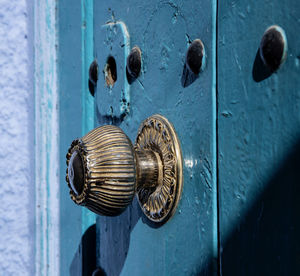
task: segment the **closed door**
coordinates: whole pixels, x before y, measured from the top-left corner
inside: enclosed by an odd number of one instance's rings
[[[299,230],[299,205],[296,199],[299,179],[298,169],[298,138],[300,129],[299,106],[299,40],[295,32],[299,26],[300,7],[296,0],[284,4],[279,1],[256,3],[205,1],[198,2],[190,1],[130,1],[86,1],[76,4],[65,1],[59,2],[60,78],[61,196],[61,274],[88,275],[97,267],[109,275],[265,275],[269,273],[284,275],[298,274],[299,266],[299,242],[296,234]],[[69,198],[65,177],[65,155],[72,140],[83,135],[94,127],[105,124],[117,124],[134,142],[140,122],[154,114],[162,114],[174,125],[181,145],[184,183],[181,199],[173,217],[163,225],[152,223],[142,214],[136,200],[118,217],[98,216],[75,205]],[[288,43],[287,61],[274,73],[267,70],[258,52],[264,31],[275,23],[285,30]],[[201,73],[194,75],[187,72],[186,57],[188,48],[195,39],[200,39],[206,49]],[[136,80],[130,82],[126,70],[126,58],[134,46],[140,47],[142,58],[141,72]],[[94,59],[99,65],[97,86],[92,97],[88,85],[88,69]],[[112,77],[108,79],[107,65],[113,68]]]

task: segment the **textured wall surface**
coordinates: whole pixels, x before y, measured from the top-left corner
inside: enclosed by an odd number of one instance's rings
[[[0,124],[0,197],[1,201],[0,208],[0,275],[33,275],[34,263],[34,190],[33,172],[34,164],[33,136],[34,132],[33,125],[33,112],[32,65],[31,28],[32,14],[25,0],[1,0],[0,11]]]

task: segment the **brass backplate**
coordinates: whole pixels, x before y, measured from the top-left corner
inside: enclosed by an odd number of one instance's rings
[[[135,148],[137,150],[152,150],[160,156],[162,168],[158,181],[158,185],[154,187],[149,187],[141,186],[137,191],[137,198],[142,210],[148,219],[154,222],[163,224],[171,218],[174,214],[180,198],[183,184],[182,159],[181,149],[177,135],[173,126],[166,118],[160,115],[153,115],[141,123],[136,139]]]

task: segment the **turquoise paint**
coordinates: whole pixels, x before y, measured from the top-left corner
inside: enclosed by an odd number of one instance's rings
[[[168,118],[174,125],[180,138],[184,161],[184,185],[182,197],[175,215],[168,223],[159,228],[152,228],[141,215],[136,200],[119,218],[97,217],[97,263],[110,275],[213,275],[217,273],[225,275],[285,274],[290,275],[300,274],[296,258],[299,253],[299,205],[297,201],[299,176],[297,167],[300,162],[299,74],[299,38],[293,34],[299,28],[300,8],[297,0],[288,0],[288,5],[276,0],[271,3],[229,3],[206,0],[196,4],[192,1],[158,1],[144,2],[132,0],[129,6],[128,1],[93,2],[85,0],[78,4],[65,0],[59,3],[60,53],[59,59],[60,69],[60,163],[64,164],[66,151],[73,139],[82,135],[98,124],[109,123],[118,124],[134,142],[140,121],[155,113],[160,113]],[[92,60],[101,56],[101,36],[97,36],[92,44],[93,37],[105,23],[121,21],[127,26],[130,37],[130,47],[137,45],[142,49],[143,63],[141,75],[130,87],[130,111],[125,118],[118,120],[99,117],[99,108],[93,109],[93,99],[87,92],[87,69]],[[67,275],[81,240],[82,234],[94,221],[95,216],[71,203],[64,178],[65,166],[61,165],[61,275]],[[259,82],[254,81],[252,73],[261,37],[266,28],[276,23],[285,30],[289,46],[287,59],[278,72]],[[200,37],[206,48],[206,66],[198,79],[184,89],[180,82],[184,63],[187,39],[193,40]],[[102,96],[106,89],[98,85],[96,95],[98,106],[105,109],[109,103]],[[120,60],[125,69],[126,54]],[[119,78],[117,83],[123,87]]]
[[[97,106],[98,115],[103,121],[107,121],[107,117],[112,117],[119,121],[130,112],[130,86],[127,80],[126,73],[126,59],[130,50],[130,40],[127,28],[123,21],[115,21],[114,17],[96,28],[95,29],[95,57],[97,60],[99,68],[99,78],[97,84],[99,93],[95,95]],[[107,85],[104,75],[105,75],[105,67],[107,63],[107,60],[111,55],[114,59],[120,61],[116,64],[117,74],[117,81],[113,87]],[[103,101],[108,104],[103,105]]]
[[[65,178],[66,174],[66,153],[72,141],[76,138],[82,136],[82,128],[83,124],[82,119],[83,106],[82,101],[82,80],[85,76],[82,76],[82,25],[81,18],[82,14],[81,7],[82,9],[81,1],[62,0],[58,2],[58,36],[59,40],[58,55],[58,60],[59,70],[58,74],[59,94],[59,110],[60,118],[59,122],[60,126],[59,132],[60,146],[59,144],[60,176],[60,275],[69,275],[71,269],[81,271],[81,260],[80,249],[82,234],[82,210],[71,201],[69,194],[69,190],[66,184]]]
[[[82,0],[81,5],[82,37],[82,87],[81,91],[82,95],[82,135],[85,135],[86,133],[94,128],[94,99],[91,95],[88,88],[89,68],[90,65],[93,60],[93,2],[86,0]],[[96,215],[92,212],[85,208],[82,208],[82,234],[84,234],[87,229],[96,222]]]
[[[233,2],[219,1],[218,30],[218,102],[219,106],[218,119],[218,140],[220,228],[221,264],[220,270],[223,275],[300,275],[299,261],[300,243],[299,236],[300,228],[299,181],[300,97],[300,88],[299,69],[294,62],[299,59],[300,40],[296,33],[299,28],[300,4],[297,0],[275,1],[239,1]],[[263,33],[269,27],[276,24],[284,29],[289,47],[286,60],[277,72],[264,78],[253,78],[266,71],[259,59],[258,50]]]
[[[57,106],[58,102],[57,91],[57,74],[56,70],[57,66],[56,35],[56,15],[55,17],[56,3],[35,3],[34,8],[34,44],[36,45],[34,54],[35,86],[35,125],[36,127],[35,140],[36,195],[36,245],[35,268],[36,274],[44,275],[56,273],[59,266],[59,201],[57,197],[59,193],[58,176],[58,113]]]
[[[217,175],[217,143],[218,139],[217,134],[217,88],[217,55],[217,48],[216,50],[217,42],[217,4],[218,6],[217,0],[214,0],[211,7],[212,11],[212,49],[211,53],[212,75],[212,122],[216,125],[212,129],[214,139],[212,141],[213,145],[212,154],[212,163],[215,169],[212,173],[213,205],[213,250],[213,262],[215,263],[214,268],[215,269],[214,273],[217,274],[218,258],[219,254],[218,249],[219,244],[218,243],[218,233],[219,229],[218,220],[218,198]],[[206,56],[205,59],[206,62]]]
[[[143,60],[142,75],[131,85],[130,98],[130,113],[123,120],[116,122],[112,120],[103,121],[97,115],[98,124],[110,122],[118,124],[134,142],[140,122],[149,116],[158,112],[167,117],[174,125],[180,139],[184,162],[184,184],[182,197],[174,217],[160,228],[152,228],[141,215],[136,200],[120,217],[97,217],[98,247],[98,265],[102,267],[108,275],[169,275],[184,275],[213,274],[216,270],[216,262],[210,260],[217,258],[217,232],[215,228],[217,223],[216,180],[216,126],[215,79],[216,75],[215,66],[215,37],[216,11],[211,1],[203,1],[195,5],[193,1],[169,1],[124,1],[94,2],[94,24],[95,36],[100,27],[109,20],[122,21],[127,25],[130,38],[130,47],[136,45],[141,48]],[[181,82],[186,51],[186,39],[187,35],[193,40],[200,37],[206,48],[207,60],[206,67],[197,80],[184,89]],[[97,37],[94,48],[99,47],[97,59],[101,53],[101,37]],[[102,95],[107,91],[99,84],[95,96]],[[100,96],[101,108],[105,109],[110,103]],[[115,61],[123,63],[123,59]],[[102,55],[102,59],[108,58]]]

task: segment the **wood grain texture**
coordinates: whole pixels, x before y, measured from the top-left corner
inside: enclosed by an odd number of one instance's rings
[[[59,172],[59,111],[57,107],[59,102],[58,81],[58,66],[57,59],[58,55],[57,46],[57,23],[56,12],[57,6],[56,2],[43,2],[34,2],[34,95],[35,99],[34,106],[34,118],[35,132],[34,143],[35,151],[30,158],[34,161],[35,171],[35,262],[35,274],[40,275],[47,275],[56,274],[60,266],[60,202],[59,197],[60,193]],[[7,273],[3,272],[3,274],[16,274],[14,273]],[[18,109],[21,115],[23,110]],[[22,162],[20,158],[18,162]]]

